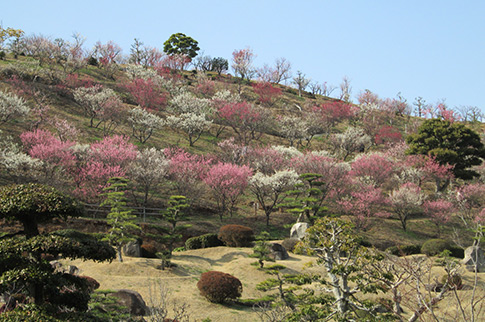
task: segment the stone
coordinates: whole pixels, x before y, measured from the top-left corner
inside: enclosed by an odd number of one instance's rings
[[[287,250],[282,245],[278,243],[271,244],[272,256],[275,260],[285,260],[289,258],[289,256]]]
[[[308,223],[300,222],[293,225],[290,231],[290,238],[296,238],[300,240],[306,235],[306,230],[307,230],[309,226]]]
[[[465,249],[464,258],[461,263],[466,266],[467,270],[474,272],[476,267],[477,272],[485,272],[485,256],[483,250],[478,246],[471,246]]]
[[[145,302],[142,297],[138,292],[132,290],[122,289],[108,295],[118,298],[119,304],[128,308],[130,314],[136,316],[143,316],[147,314],[148,310]]]
[[[133,242],[130,242],[124,246],[123,247],[123,255],[131,257],[140,257],[142,256],[141,243],[139,240],[137,240]]]

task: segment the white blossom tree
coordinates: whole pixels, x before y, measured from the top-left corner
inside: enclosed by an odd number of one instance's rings
[[[389,196],[389,200],[394,212],[397,216],[401,223],[403,230],[406,231],[407,229],[407,222],[411,217],[413,215],[422,211],[421,206],[425,200],[425,196],[417,185],[410,183],[405,183],[399,187],[399,189],[392,191]]]
[[[86,114],[90,119],[90,127],[97,127],[107,118],[110,113],[118,111],[122,104],[121,100],[117,94],[112,89],[104,88],[100,85],[89,87],[80,87],[75,89],[73,93],[75,101],[81,106]],[[94,122],[94,118],[101,118],[95,126]]]
[[[178,115],[174,115],[167,117],[166,122],[167,125],[175,129],[181,130],[187,134],[190,147],[195,145],[194,144],[200,137],[204,131],[208,130],[213,121],[207,119],[204,114],[199,114],[192,112],[188,112]]]
[[[189,92],[185,91],[180,94],[174,97],[171,102],[171,106],[172,110],[176,113],[187,113],[206,114],[210,114],[211,110],[211,101],[207,99],[198,98]]]
[[[142,204],[143,210],[143,218],[145,218],[146,208],[149,198],[150,191],[167,177],[170,164],[169,160],[165,156],[164,151],[153,148],[137,151],[137,157],[130,165],[128,171],[128,176],[142,192],[143,196]]]
[[[24,99],[12,93],[7,93],[0,90],[0,122],[6,122],[11,119],[15,117],[23,116],[27,116],[30,112],[30,108],[26,104]]]
[[[296,184],[300,182],[298,174],[293,170],[281,170],[283,171],[278,171],[271,175],[266,175],[260,172],[257,173],[250,178],[249,183],[249,189],[256,197],[266,216],[266,225],[269,226],[270,215],[282,200],[285,192],[293,188]]]
[[[289,140],[290,146],[292,146],[295,144],[300,145],[302,140],[308,137],[308,130],[309,128],[306,122],[302,118],[297,116],[286,115],[279,118],[278,122],[280,126],[279,129],[280,134],[285,138]]]
[[[129,113],[128,123],[132,126],[132,135],[139,140],[140,143],[145,143],[152,135],[155,130],[160,129],[164,126],[165,122],[162,118],[139,107],[137,107],[130,110]]]
[[[331,136],[330,141],[330,145],[332,146],[334,154],[338,155],[339,158],[345,161],[351,155],[356,152],[363,152],[371,145],[372,141],[370,137],[366,135],[363,129],[354,127],[348,127],[344,133],[338,134]]]

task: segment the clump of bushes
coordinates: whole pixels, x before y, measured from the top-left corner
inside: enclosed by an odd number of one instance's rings
[[[439,254],[445,250],[450,250],[451,252],[451,246],[450,242],[447,241],[442,239],[431,239],[429,240],[428,240],[422,245],[421,252],[427,255],[428,256],[435,256]]]
[[[236,299],[241,296],[242,292],[242,284],[239,279],[229,274],[217,271],[210,271],[202,274],[199,281],[198,280],[197,286],[202,296],[211,302],[216,303],[222,303],[227,300],[232,300]]]
[[[299,239],[295,238],[287,238],[282,241],[282,246],[288,251],[293,253],[295,249],[295,247],[300,241]]]
[[[193,249],[197,249],[222,246],[225,244],[218,238],[217,234],[213,233],[209,233],[202,235],[198,236],[187,239],[185,243],[185,249],[188,250]]]
[[[421,248],[423,248],[419,245],[401,245],[397,246],[392,246],[386,249],[386,252],[396,256],[406,256],[416,254],[420,254],[421,252]]]
[[[229,224],[231,225],[226,225],[221,227],[218,234],[218,238],[227,246],[232,247],[251,247],[254,240],[254,233],[252,229],[248,227],[240,225],[235,225]]]

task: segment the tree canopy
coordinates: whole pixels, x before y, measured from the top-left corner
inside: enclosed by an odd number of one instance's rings
[[[441,165],[448,164],[453,166],[452,170],[455,177],[468,180],[480,175],[477,172],[468,168],[481,164],[485,155],[485,149],[478,134],[464,125],[456,122],[452,123],[446,120],[436,119],[431,119],[425,121],[419,128],[417,133],[409,136],[406,140],[410,147],[406,153],[428,155],[434,157]]]
[[[191,59],[197,56],[197,52],[200,48],[198,46],[198,42],[192,38],[182,33],[177,33],[171,35],[168,40],[164,42],[164,46],[163,51],[169,55],[173,55],[178,54],[185,55],[191,58]]]
[[[68,215],[72,216],[76,216],[80,214],[81,209],[76,201],[49,186],[31,183],[29,184],[22,184],[6,186],[0,188],[0,218],[19,221],[24,227],[24,234],[29,238],[39,234],[38,227],[38,223],[46,222],[55,217],[66,219]]]

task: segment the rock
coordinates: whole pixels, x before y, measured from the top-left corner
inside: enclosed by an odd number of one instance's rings
[[[289,256],[287,250],[281,244],[275,243],[271,245],[272,255],[272,257],[276,260],[285,260],[289,258]]]
[[[485,272],[485,258],[483,250],[478,246],[471,246],[467,248],[466,247],[465,252],[464,259],[462,260],[462,264],[466,266],[467,270],[474,272],[476,267],[477,272]]]
[[[79,268],[73,265],[69,265],[68,268],[68,273],[72,275],[78,275],[79,271]]]
[[[306,235],[306,230],[307,230],[309,226],[308,223],[300,222],[293,225],[290,232],[290,238],[296,238],[300,240]]]
[[[142,256],[141,243],[139,240],[137,240],[133,242],[130,242],[124,246],[123,247],[123,255],[131,257],[140,257]]]
[[[132,290],[123,289],[113,293],[108,294],[119,299],[119,304],[123,306],[127,307],[131,315],[139,316],[143,316],[147,314],[148,310],[146,304],[141,295],[137,292]]]

